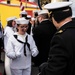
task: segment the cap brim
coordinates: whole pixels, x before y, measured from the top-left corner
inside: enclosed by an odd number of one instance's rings
[[[52,3],[47,4],[43,7],[46,9],[52,9],[50,10],[55,9],[66,7],[72,4],[72,2],[54,2]]]
[[[15,15],[14,17],[11,17],[7,18],[7,21],[15,20],[16,19]]]

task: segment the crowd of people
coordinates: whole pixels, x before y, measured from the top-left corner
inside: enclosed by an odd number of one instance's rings
[[[44,6],[46,9],[38,11],[39,12],[34,12],[34,16],[28,15],[28,14],[25,10],[20,12],[20,18],[14,17],[10,16],[12,17],[7,18],[7,24],[2,33],[2,28],[0,24],[0,40],[2,40],[2,42],[0,42],[0,50],[1,50],[4,49],[5,57],[5,62],[4,60],[5,65],[5,68],[4,75],[31,75],[32,63],[34,63],[33,66],[37,66],[38,67],[40,72],[39,71],[38,75],[74,75],[75,73],[75,38],[74,34],[75,30],[75,20],[72,19],[72,10],[70,6],[73,3],[71,2],[57,2],[53,3],[50,3]],[[3,43],[3,39],[4,41],[4,46]],[[0,51],[0,55],[1,55],[1,51]],[[47,9],[49,10],[46,10]]]

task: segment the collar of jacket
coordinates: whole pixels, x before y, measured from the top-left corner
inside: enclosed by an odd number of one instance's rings
[[[75,28],[75,22],[73,21],[71,21],[69,22],[64,25],[59,29],[57,31],[55,34],[62,33],[67,29],[71,28]]]

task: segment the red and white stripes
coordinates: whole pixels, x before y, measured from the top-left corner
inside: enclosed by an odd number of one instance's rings
[[[24,10],[24,6],[21,0],[20,1],[20,10],[23,11]]]

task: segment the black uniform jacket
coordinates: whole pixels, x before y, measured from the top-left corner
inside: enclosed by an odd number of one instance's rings
[[[27,32],[29,35],[31,31],[31,23],[29,22]]]
[[[56,29],[54,25],[52,24],[53,23],[48,20],[44,20],[46,21],[42,21],[38,26],[33,29],[33,37],[37,46],[38,50],[39,50],[39,52],[38,56],[34,58],[34,61],[37,66],[38,66],[42,63],[47,61],[50,47],[50,42],[53,36],[56,31]],[[40,62],[37,62],[38,61]]]
[[[49,54],[48,63],[45,67],[44,66],[40,75],[75,75],[75,22],[72,21],[62,26],[56,33],[53,37],[51,43],[50,51]]]

